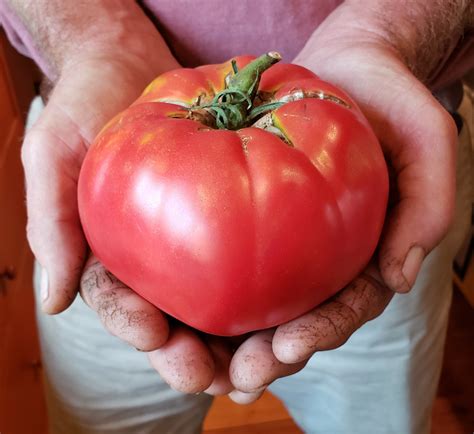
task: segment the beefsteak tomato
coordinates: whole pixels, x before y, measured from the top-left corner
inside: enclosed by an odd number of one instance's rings
[[[168,314],[199,330],[218,335],[236,335],[281,324],[301,315],[333,295],[364,269],[373,254],[383,226],[388,194],[388,174],[381,148],[368,122],[354,101],[345,93],[301,66],[278,63],[279,55],[273,52],[257,58],[241,56],[223,64],[170,71],[156,78],[133,104],[106,125],[89,149],[80,172],[78,199],[81,222],[90,247],[105,267],[142,296]]]

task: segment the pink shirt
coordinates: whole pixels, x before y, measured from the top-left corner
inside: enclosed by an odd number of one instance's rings
[[[278,50],[287,61],[291,61],[303,47],[305,43],[317,27],[342,1],[338,0],[321,0],[317,1],[299,0],[242,0],[234,1],[212,0],[144,0],[143,3],[156,18],[156,25],[179,61],[186,65],[193,66],[201,64],[222,62],[238,54],[247,54],[260,55],[266,51]]]
[[[342,0],[242,0],[235,1],[213,0],[143,0],[142,3],[151,14],[158,29],[165,39],[179,62],[185,66],[195,66],[201,64],[222,62],[238,54],[251,54],[258,55],[266,51],[276,50],[282,53],[284,59],[292,60],[319,24],[340,4]],[[0,0],[0,23],[4,28],[12,44],[22,53],[34,59],[47,76],[52,77],[50,67],[44,58],[21,21],[8,7],[4,0]],[[431,78],[431,82],[438,86],[442,86],[457,78],[470,67],[474,67],[474,36],[470,35],[449,53]]]

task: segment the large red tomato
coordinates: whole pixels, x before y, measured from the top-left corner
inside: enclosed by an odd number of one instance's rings
[[[356,103],[344,92],[302,67],[290,64],[269,65],[279,60],[277,53],[269,53],[253,62],[250,56],[237,57],[234,62],[168,72],[155,79],[133,105],[110,121],[90,147],[82,167],[79,183],[79,207],[82,224],[91,249],[104,265],[121,280],[163,311],[200,330],[217,335],[235,335],[280,324],[299,316],[333,295],[357,275],[368,263],[379,239],[385,215],[388,191],[387,169],[378,141]]]

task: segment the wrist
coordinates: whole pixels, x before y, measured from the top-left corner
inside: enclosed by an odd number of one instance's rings
[[[96,32],[96,25],[89,28],[90,36],[82,36],[74,43],[78,46],[73,46],[63,52],[59,59],[58,66],[58,75],[62,73],[65,69],[69,69],[79,65],[84,61],[95,60],[104,61],[105,63],[120,64],[142,75],[146,78],[147,83],[160,74],[171,69],[178,68],[179,65],[158,32],[146,17],[130,15],[125,19],[112,23],[106,31]]]
[[[305,57],[310,53],[319,52],[314,58],[328,60],[344,52],[345,48],[375,50],[389,50],[397,58],[422,82],[429,83],[466,33],[472,29],[474,18],[474,6],[468,2],[457,0],[450,2],[427,0],[419,0],[415,2],[408,0],[393,1],[389,0],[347,0],[338,7],[314,33],[302,53]]]
[[[33,1],[17,0],[6,0],[17,29],[30,54],[34,58],[51,81],[55,82],[63,70],[86,59],[101,57],[121,59],[137,66],[144,65],[143,69],[154,71],[154,75],[177,65],[165,43],[153,25],[136,3],[129,0],[84,0],[80,2],[64,2],[60,0],[37,0]]]

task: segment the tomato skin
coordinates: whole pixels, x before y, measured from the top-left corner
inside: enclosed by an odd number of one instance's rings
[[[383,225],[388,193],[387,169],[380,147],[367,122],[353,101],[343,92],[320,80],[311,72],[295,65],[276,65],[263,74],[260,89],[282,98],[294,89],[323,90],[347,101],[348,107],[329,100],[306,98],[288,103],[273,111],[271,118],[292,146],[270,132],[252,126],[236,131],[214,130],[194,120],[184,119],[188,109],[174,103],[189,105],[198,98],[208,97],[224,87],[224,79],[231,71],[230,61],[223,64],[169,72],[156,79],[132,106],[114,118],[100,133],[89,150],[81,169],[78,198],[81,221],[91,249],[103,264],[121,280],[162,310],[195,328],[212,334],[231,336],[278,325],[299,316],[336,293],[364,268],[373,254]],[[253,58],[247,56],[236,59],[240,68]]]

